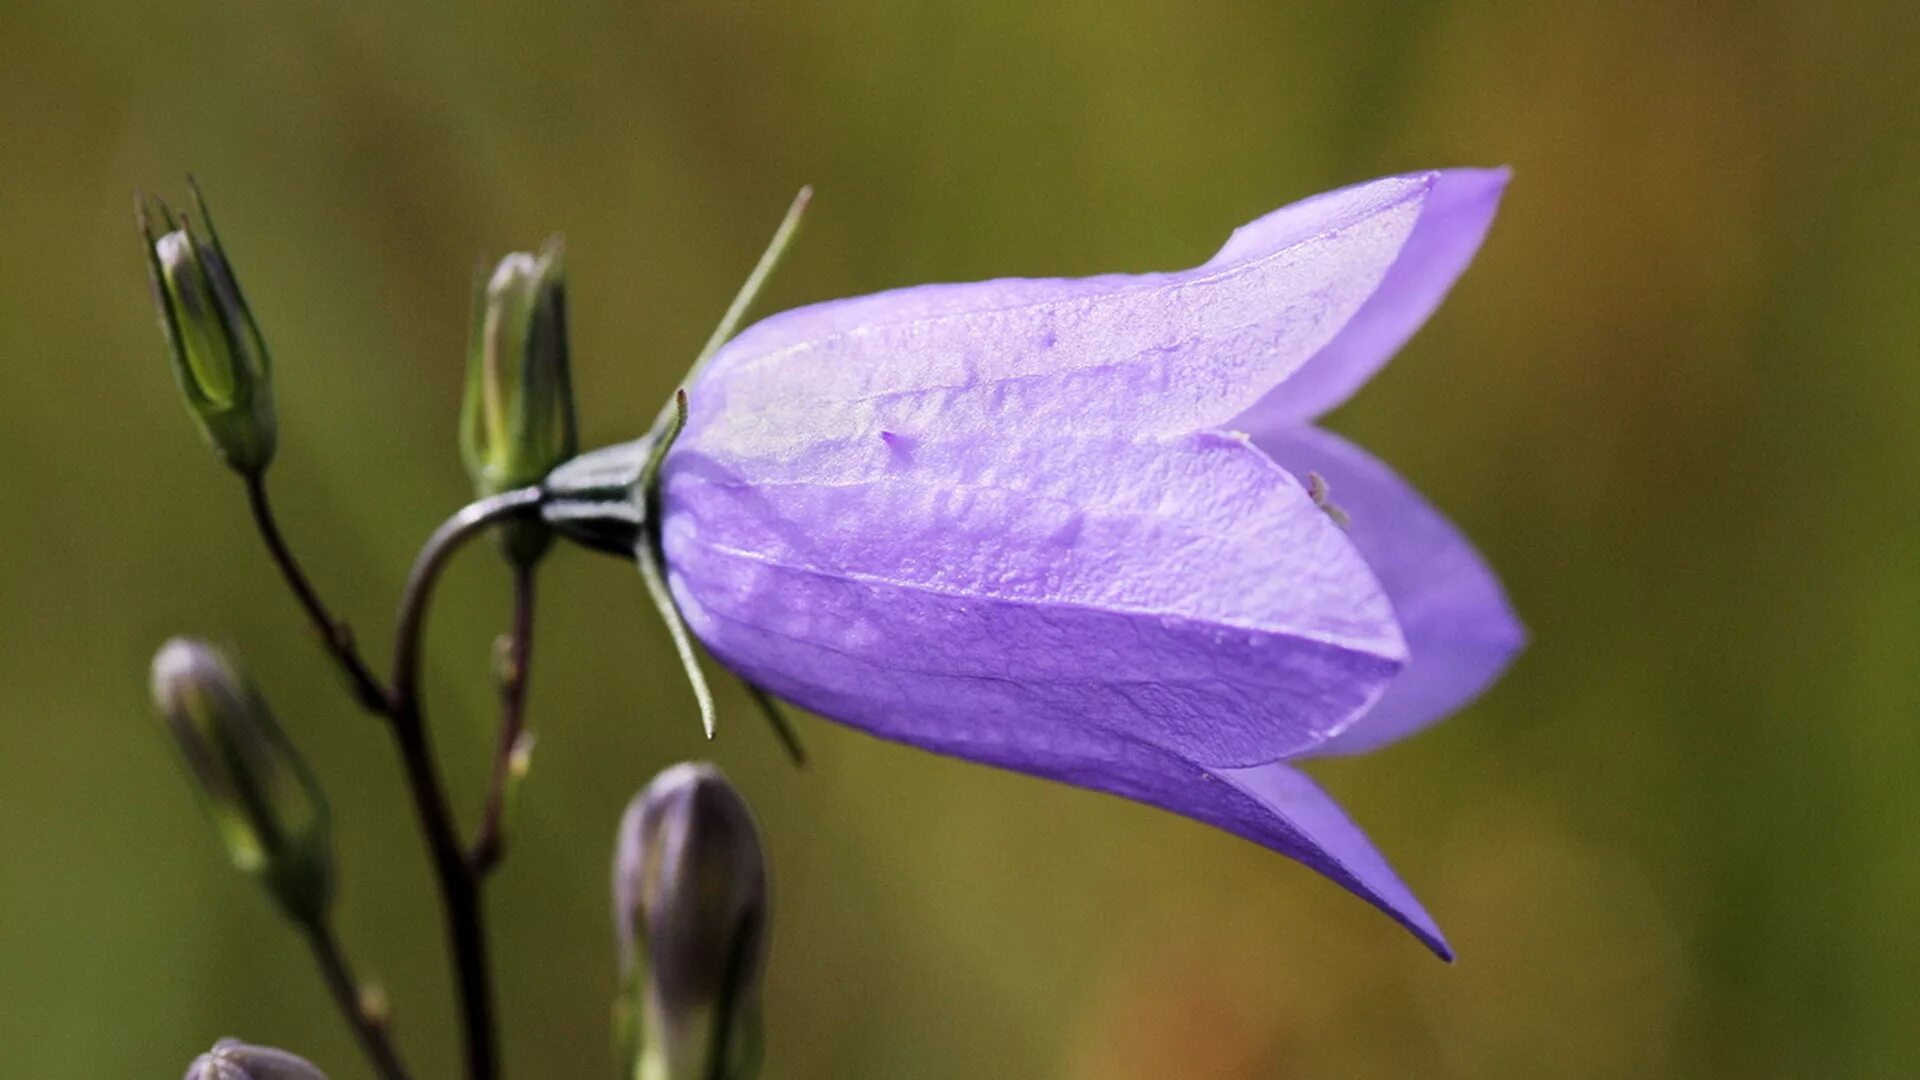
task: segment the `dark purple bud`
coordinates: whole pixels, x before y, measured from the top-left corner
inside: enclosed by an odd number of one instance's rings
[[[746,803],[715,765],[687,762],[665,770],[631,802],[621,822],[615,856],[613,884],[616,929],[629,1018],[634,1027],[637,1075],[653,1080],[743,1080],[756,1074],[759,1062],[759,985],[766,954],[768,912],[766,868],[758,828]]]

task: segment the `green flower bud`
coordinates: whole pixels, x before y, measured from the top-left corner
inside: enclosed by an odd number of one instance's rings
[[[258,476],[270,463],[276,446],[276,424],[271,388],[271,366],[266,346],[242,295],[197,187],[191,192],[204,238],[184,214],[176,218],[163,202],[153,201],[165,229],[157,236],[145,202],[139,206],[139,222],[146,249],[154,297],[176,380],[189,410],[208,441],[231,467],[246,476]]]
[[[302,758],[278,726],[258,690],[219,651],[201,641],[178,637],[165,643],[153,659],[151,680],[153,699],[182,757],[204,811],[236,867],[258,878],[285,913],[303,925],[316,925],[323,917],[332,895],[330,817],[324,793]]]
[[[185,1073],[183,1080],[327,1080],[324,1074],[309,1062],[297,1056],[278,1049],[249,1045],[233,1039],[222,1039],[210,1051],[196,1058]]]
[[[765,962],[768,914],[767,877],[758,828],[746,803],[715,765],[687,762],[664,771],[630,803],[621,822],[616,846],[613,885],[616,930],[625,994],[621,1005],[631,1037],[630,1066],[633,1080],[747,1080],[757,1074],[760,1057],[759,985]]]
[[[539,483],[551,469],[574,456],[577,449],[576,417],[571,385],[561,244],[555,236],[537,254],[513,253],[502,259],[476,298],[460,433],[463,460],[479,498]],[[537,523],[521,523],[502,532],[509,555],[527,562],[545,549],[549,530]]]

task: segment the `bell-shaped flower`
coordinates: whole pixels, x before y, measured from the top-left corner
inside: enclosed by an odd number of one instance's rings
[[[597,547],[618,546],[624,526],[654,529],[673,596],[688,625],[718,659],[752,685],[890,740],[1139,800],[1209,823],[1297,859],[1381,908],[1443,957],[1451,954],[1435,923],[1351,819],[1290,760],[1370,749],[1415,732],[1462,705],[1497,677],[1524,638],[1497,581],[1462,535],[1381,463],[1311,424],[1365,383],[1433,311],[1484,239],[1506,182],[1505,170],[1453,170],[1383,178],[1294,203],[1239,230],[1206,264],[1186,272],[923,286],[816,305],[770,317],[735,337],[691,382],[687,423],[662,464],[658,493],[649,503],[589,513],[556,498],[560,527]],[[580,459],[579,488],[617,474],[618,450]]]

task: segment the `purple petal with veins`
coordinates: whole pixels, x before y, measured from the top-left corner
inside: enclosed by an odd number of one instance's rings
[[[1327,479],[1330,500],[1350,515],[1349,537],[1382,583],[1407,642],[1409,661],[1378,702],[1359,720],[1315,749],[1313,755],[1360,754],[1406,737],[1460,709],[1496,680],[1525,642],[1525,634],[1496,577],[1467,539],[1406,482],[1364,451],[1330,433],[1308,426],[1255,435],[1254,444],[1297,476],[1311,471]]]
[[[1369,749],[1429,723],[1491,682],[1518,644],[1518,629],[1493,577],[1445,520],[1364,453],[1299,425],[1361,385],[1432,311],[1480,243],[1506,174],[1461,170],[1381,179],[1297,203],[1238,231],[1213,260],[1188,272],[926,286],[806,307],[761,321],[726,346],[690,389],[690,420],[665,461],[660,532],[671,588],[690,626],[719,660],[750,681],[809,709],[891,740],[1136,799],[1212,824],[1300,860],[1386,911],[1445,957],[1440,931],[1358,828],[1286,758]],[[1346,532],[1307,490],[1307,470],[1323,475],[1354,522]]]

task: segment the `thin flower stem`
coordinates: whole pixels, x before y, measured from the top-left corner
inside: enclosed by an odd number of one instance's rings
[[[497,1080],[499,1075],[490,972],[478,880],[470,873],[423,725],[417,720],[392,726],[414,806],[427,842],[444,913],[449,946],[455,966],[455,988],[460,1010],[466,1076],[471,1080]]]
[[[544,495],[536,488],[527,488],[477,501],[455,514],[434,533],[416,559],[403,592],[395,638],[389,713],[413,802],[427,842],[446,917],[449,944],[454,960],[469,1080],[497,1080],[499,1070],[491,984],[480,893],[480,878],[468,861],[432,751],[419,690],[420,664],[426,618],[432,593],[443,568],[462,545],[498,521],[534,512]]]
[[[491,526],[509,518],[535,514],[545,496],[537,486],[510,491],[469,504],[443,523],[427,541],[414,563],[402,595],[394,647],[391,700],[396,707],[411,702],[417,706],[422,641],[428,602],[441,570],[459,547]]]
[[[383,688],[361,657],[345,624],[333,618],[292,554],[274,519],[262,479],[250,476],[246,484],[252,513],[271,555],[364,708],[387,719],[401,757],[407,788],[429,850],[444,912],[462,1023],[464,1055],[468,1080],[499,1080],[497,1043],[480,886],[482,876],[469,861],[433,754],[419,689],[424,630],[430,599],[441,571],[460,546],[498,521],[535,512],[544,496],[537,487],[512,491],[467,505],[436,530],[417,557],[404,589],[397,619],[391,684]],[[329,929],[309,932],[322,971],[337,1000],[354,1003],[348,1014],[360,1035],[368,1018]],[[368,1046],[385,1080],[404,1080],[405,1073],[389,1068]],[[515,635],[530,642],[530,629]],[[393,1055],[382,1031],[384,1053]],[[528,585],[527,608],[530,614],[532,586]]]
[[[483,877],[497,866],[505,850],[505,807],[514,753],[524,729],[525,706],[532,654],[536,571],[532,564],[513,563],[513,615],[504,668],[500,675],[501,721],[488,792],[481,819],[468,858],[476,877]]]
[[[331,924],[323,919],[312,926],[303,928],[327,988],[352,1029],[356,1038],[381,1080],[409,1080],[409,1076],[392,1042],[385,1018],[368,1007],[360,984],[354,976]]]
[[[254,521],[271,557],[318,632],[323,644],[346,678],[356,700],[367,711],[379,714],[387,712],[387,694],[360,655],[348,624],[334,618],[321,600],[284,538],[271,507],[263,473],[246,477],[247,496]]]

